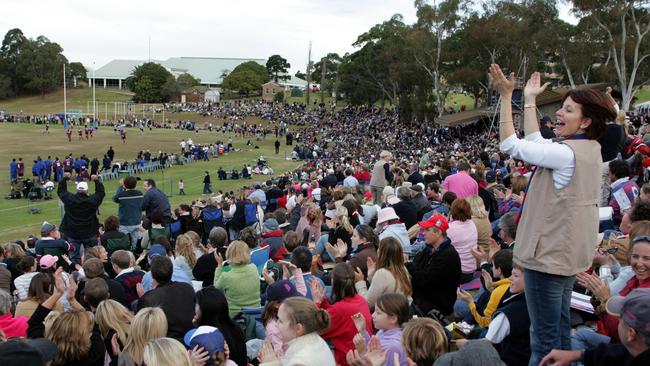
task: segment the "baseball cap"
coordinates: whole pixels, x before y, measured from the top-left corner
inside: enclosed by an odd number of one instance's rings
[[[435,227],[444,232],[446,232],[449,226],[447,219],[442,215],[440,214],[435,214],[427,220],[418,222],[418,225],[423,228],[428,228]]]
[[[152,258],[155,256],[166,256],[167,254],[166,250],[162,245],[158,244],[155,244],[150,247],[148,254],[148,258]]]
[[[40,366],[46,364],[54,359],[58,353],[57,346],[52,342],[44,338],[37,338],[24,341],[16,340],[11,340],[4,342],[0,342],[0,363],[4,366]]]
[[[53,256],[48,254],[43,256],[42,256],[39,261],[39,265],[41,269],[48,269],[54,266],[58,261],[58,256]]]
[[[49,223],[46,221],[44,221],[41,227],[41,235],[46,235],[56,230],[56,226],[53,224]]]
[[[270,230],[277,230],[279,227],[279,225],[276,219],[270,218],[265,221],[264,222],[264,227]]]
[[[201,347],[209,353],[210,357],[219,352],[223,352],[225,347],[224,344],[224,337],[218,328],[210,326],[201,326],[197,328],[189,330],[184,337],[184,344],[191,349],[197,346]]]
[[[287,298],[297,296],[301,296],[294,285],[290,282],[286,280],[281,280],[275,282],[268,287],[266,292],[268,301],[282,301]]]
[[[80,191],[87,191],[88,189],[88,184],[89,183],[81,181],[83,182],[78,182],[76,185],[76,189]]]
[[[626,324],[645,337],[650,337],[650,288],[638,288],[633,290],[626,296],[614,296],[607,301],[606,308],[609,313],[622,319]]]
[[[368,199],[372,199],[373,197],[372,193],[370,192],[365,192],[363,196],[364,198]]]

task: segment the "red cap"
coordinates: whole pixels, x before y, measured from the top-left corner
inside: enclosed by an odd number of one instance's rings
[[[372,193],[370,192],[365,192],[363,196],[364,198],[369,199],[373,198]]]
[[[443,215],[439,214],[435,214],[427,220],[425,221],[418,222],[418,225],[423,228],[428,228],[435,227],[442,231],[442,232],[446,232],[449,226],[447,219]]]
[[[636,151],[644,155],[650,155],[650,148],[648,145],[644,144],[641,144],[635,147],[635,151]]]

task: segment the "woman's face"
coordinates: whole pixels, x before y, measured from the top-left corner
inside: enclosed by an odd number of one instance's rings
[[[294,339],[299,336],[297,333],[296,326],[292,325],[289,316],[287,306],[281,305],[278,311],[278,324],[281,338],[284,342],[288,342]]]
[[[510,288],[510,292],[513,293],[519,293],[523,291],[524,291],[524,276],[522,272],[518,269],[514,268],[512,272],[510,279],[511,283]]]
[[[556,116],[557,122],[555,126],[555,133],[559,136],[566,137],[585,130],[590,124],[592,120],[584,118],[582,111],[582,106],[571,99],[569,96],[564,102],[561,109],[556,112]]]
[[[108,260],[108,254],[106,250],[103,246],[101,246],[99,251],[99,255],[100,259],[104,262]]]
[[[631,257],[630,264],[635,274],[637,279],[640,281],[648,279],[650,276],[650,243],[644,242],[640,242],[633,245]]]
[[[353,232],[351,239],[353,245],[356,246],[357,246],[363,243],[363,238],[361,237],[356,229],[354,229]]]

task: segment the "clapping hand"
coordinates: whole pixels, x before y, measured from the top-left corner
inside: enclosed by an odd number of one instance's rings
[[[361,269],[357,267],[355,270],[355,275],[354,273],[355,279],[355,283],[358,282],[364,281],[365,279],[365,277]]]
[[[363,314],[359,313],[357,313],[351,316],[351,317],[354,323],[357,332],[362,334],[366,333],[366,320]]]
[[[457,298],[469,304],[469,303],[473,302],[473,299],[471,295],[465,291],[459,288],[457,290]]]
[[[583,272],[578,274],[576,277],[579,284],[592,292],[595,297],[604,303],[611,297],[611,292],[610,287],[608,282],[602,280],[595,274],[590,274]]]
[[[56,291],[60,293],[61,295],[65,294],[66,289],[65,288],[65,281],[64,281],[62,273],[63,273],[63,269],[64,268],[61,267],[57,268],[54,274],[54,278],[55,286]]]
[[[258,359],[261,363],[267,363],[277,361],[279,358],[277,354],[274,350],[270,341],[265,341],[261,349],[259,354]]]
[[[493,63],[489,68],[489,74],[488,74],[491,86],[499,92],[501,96],[511,96],[514,90],[515,84],[515,76],[514,72],[510,73],[507,79],[505,75],[504,75],[499,65]]]
[[[541,85],[541,74],[538,72],[533,72],[524,89],[524,95],[525,99],[529,99],[534,98],[538,95],[542,93],[551,83],[547,82]]]
[[[316,304],[320,304],[324,299],[324,289],[322,285],[321,286],[320,281],[311,281],[310,283],[310,287],[312,295],[313,302]]]
[[[484,281],[484,283],[485,287],[488,292],[492,292],[493,288],[493,279],[489,272],[484,269],[483,269],[481,274]]]

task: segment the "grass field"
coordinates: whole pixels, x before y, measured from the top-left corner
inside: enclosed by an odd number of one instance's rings
[[[0,194],[4,197],[9,191],[9,174],[8,165],[12,157],[22,157],[26,162],[25,175],[31,177],[31,162],[39,155],[45,158],[49,155],[62,157],[70,152],[76,157],[84,153],[89,157],[97,156],[100,160],[110,145],[114,147],[116,160],[133,160],[139,150],[147,149],[154,153],[160,150],[171,152],[178,152],[180,139],[191,137],[196,144],[227,140],[228,136],[220,133],[203,131],[198,133],[173,130],[154,130],[141,136],[136,128],[127,130],[127,144],[122,144],[112,128],[100,128],[93,139],[68,143],[61,126],[53,126],[49,135],[43,134],[43,126],[27,124],[0,123],[0,133],[3,137],[4,143],[0,145],[0,159],[3,163],[4,170],[0,177]],[[218,181],[216,171],[220,166],[229,171],[234,167],[240,170],[244,163],[253,163],[261,155],[265,156],[276,173],[280,174],[299,165],[298,162],[285,160],[285,153],[290,156],[291,148],[284,146],[284,140],[279,154],[275,156],[273,144],[275,139],[269,135],[266,141],[253,142],[259,145],[261,149],[252,149],[245,145],[246,141],[239,138],[233,138],[234,147],[242,150],[208,161],[173,167],[164,171],[142,174],[141,178],[153,178],[170,197],[170,201],[174,207],[201,197],[203,172],[209,170],[212,180],[212,190],[232,190],[253,182],[267,180],[269,176],[254,176],[252,181]],[[30,203],[26,199],[16,200],[0,199],[0,243],[10,240],[24,239],[30,234],[38,234],[43,220],[60,224],[62,211],[57,199]],[[111,198],[117,187],[117,180],[104,182],[107,194],[100,209],[101,219],[117,212],[117,205],[112,202]],[[187,196],[178,196],[177,185],[178,179],[184,179]],[[42,213],[32,215],[27,212],[30,207],[38,207]],[[252,118],[249,122],[261,122]],[[70,183],[69,189],[74,189]],[[143,189],[139,183],[138,188]]]
[[[650,101],[650,86],[646,86],[646,87],[640,89],[635,95],[637,98],[636,104],[637,102],[637,104],[645,102]]]
[[[26,115],[41,115],[48,114],[63,113],[64,109],[63,96],[63,88],[47,94],[43,96],[19,97],[0,101],[0,107],[5,109],[12,114],[22,113]],[[110,102],[108,109],[109,115],[114,112],[113,102],[128,102],[134,95],[127,90],[96,88],[97,111],[99,116],[103,117],[104,111],[106,110],[104,102]],[[84,113],[92,112],[92,96],[92,88],[71,88],[67,90],[67,106],[68,110],[76,109],[80,110]]]

